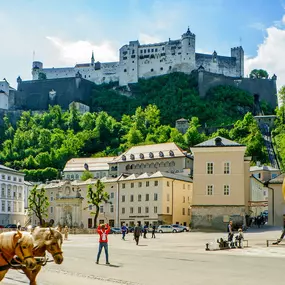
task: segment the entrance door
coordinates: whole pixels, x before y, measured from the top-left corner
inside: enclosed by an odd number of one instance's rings
[[[88,218],[88,228],[92,228],[92,221],[93,219],[92,218]]]
[[[110,227],[114,227],[114,220],[109,220],[109,223]]]

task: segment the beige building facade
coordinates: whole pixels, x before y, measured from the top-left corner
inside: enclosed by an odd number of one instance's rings
[[[237,143],[221,137],[217,137],[199,144],[191,148],[194,158],[194,170],[193,181],[194,185],[193,194],[192,217],[192,225],[195,227],[212,227],[226,230],[226,224],[231,220],[244,220],[248,209],[250,178],[250,158],[245,157],[246,147]]]
[[[285,191],[285,173],[284,173],[264,183],[268,190],[268,224],[274,226],[278,226],[283,227],[285,224],[285,205],[283,193],[282,189],[282,185],[283,185]]]
[[[113,161],[109,162],[110,168],[110,176],[116,177],[123,173],[134,174],[141,174],[145,173],[153,174],[158,171],[161,171],[174,174],[180,174],[188,176],[192,176],[193,168],[193,158],[189,153],[185,152],[179,148],[176,144],[171,142],[172,143],[165,143],[148,145],[136,146],[132,147],[124,153],[114,159]]]
[[[141,175],[121,175],[115,178],[107,177],[100,179],[105,185],[105,190],[109,195],[109,202],[101,204],[98,219],[98,223],[108,222],[112,226],[120,226],[124,223],[131,226],[137,223],[150,225],[151,224],[168,224],[177,223],[189,226],[191,215],[190,205],[192,204],[193,186],[192,180],[186,176],[161,172],[159,171],[153,174],[144,173]],[[55,224],[66,225],[70,227],[79,227],[90,228],[94,227],[94,216],[95,208],[88,201],[87,194],[89,185],[94,185],[97,179],[90,179],[84,182],[80,181],[55,181],[51,183],[43,185],[39,185],[39,188],[44,187],[50,203],[48,215],[48,220],[53,219]],[[32,224],[38,224],[37,220],[34,216]]]

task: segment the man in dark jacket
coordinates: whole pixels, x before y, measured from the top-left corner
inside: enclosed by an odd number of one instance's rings
[[[136,242],[136,244],[137,246],[139,242],[139,238],[141,234],[141,230],[142,232],[141,228],[137,222],[135,229],[134,227],[134,238]]]
[[[152,238],[155,238],[155,230],[156,228],[154,224],[152,226]]]

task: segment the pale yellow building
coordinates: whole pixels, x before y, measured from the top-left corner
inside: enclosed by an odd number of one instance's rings
[[[268,190],[268,224],[270,225],[283,227],[285,225],[284,220],[285,222],[285,204],[282,191],[282,185],[285,178],[285,173],[284,173],[264,183]]]
[[[199,228],[204,227],[214,227],[226,230],[226,225],[230,219],[244,219],[245,215],[248,211],[249,191],[250,181],[250,158],[245,157],[246,146],[237,143],[222,137],[217,137],[199,144],[191,148],[194,158],[194,170],[193,181],[194,185],[193,194],[192,217],[192,225]]]
[[[141,175],[127,175],[123,174],[115,178],[105,177],[100,180],[105,184],[105,190],[110,196],[108,203],[101,204],[98,219],[98,223],[108,222],[112,226],[120,226],[124,223],[129,225],[133,225],[138,222],[142,224],[166,224],[177,223],[189,226],[191,215],[190,207],[192,203],[193,187],[192,180],[186,176],[161,172],[159,171],[153,174],[144,173]],[[88,203],[87,192],[88,187],[96,183],[96,179],[90,179],[86,181],[56,181],[43,185],[39,185],[39,188],[44,187],[46,191],[50,204],[47,220],[53,219],[56,224],[88,228],[94,227],[94,216],[95,208]],[[37,225],[37,219],[33,217],[32,223]]]

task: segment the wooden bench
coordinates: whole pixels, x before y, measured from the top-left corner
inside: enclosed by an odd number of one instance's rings
[[[271,245],[285,245],[283,242],[283,244],[279,244],[283,241],[280,241],[278,244],[277,241],[278,243],[278,239],[274,239],[276,240],[266,240],[266,246],[269,247]],[[272,244],[269,242],[275,242],[277,244],[274,244],[272,243]]]
[[[208,251],[224,250],[235,249],[247,248],[249,247],[248,242],[248,240],[243,240],[243,247],[236,247],[232,248],[230,247],[226,247],[222,248],[214,249],[211,250],[209,247],[210,243],[206,243],[206,247],[205,250]],[[245,244],[246,242],[246,246]]]

